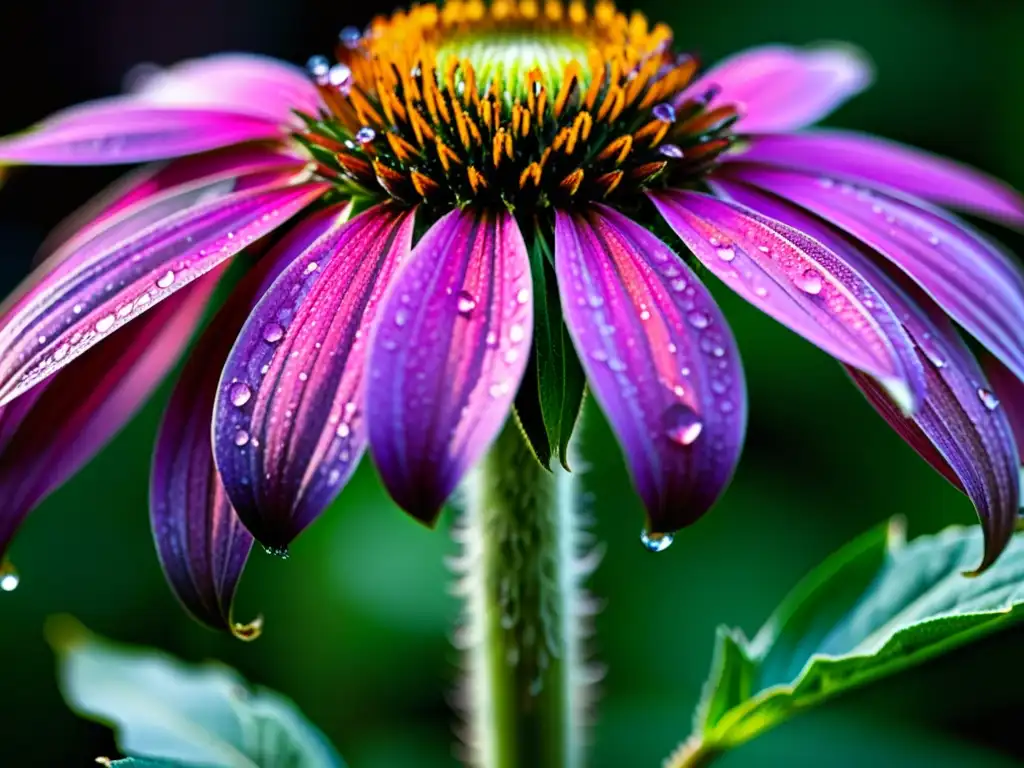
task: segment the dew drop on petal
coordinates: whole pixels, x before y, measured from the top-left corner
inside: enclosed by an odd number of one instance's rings
[[[517,343],[523,340],[525,336],[525,331],[522,325],[515,324],[510,327],[509,333],[509,337],[512,342]]]
[[[676,114],[675,110],[671,104],[666,102],[656,104],[652,111],[652,115],[659,121],[670,124],[675,122],[676,118]]]
[[[684,155],[683,151],[678,145],[667,143],[659,146],[658,150],[660,154],[666,157],[674,159],[681,159]]]
[[[339,34],[339,40],[346,48],[351,49],[357,48],[361,39],[361,34],[359,29],[353,26],[346,26]]]
[[[465,291],[460,291],[457,295],[457,300],[456,304],[458,313],[464,317],[470,317],[477,304],[475,298],[469,293]]]
[[[243,382],[235,382],[229,389],[229,398],[232,404],[237,407],[241,407],[248,403],[252,395],[252,391],[250,387]]]
[[[977,394],[980,400],[987,410],[991,411],[996,409],[1000,404],[999,400],[992,391],[984,388],[977,388]]]
[[[243,429],[239,429],[236,433],[234,439],[235,446],[244,447],[250,442],[250,436],[248,432]]]
[[[662,414],[662,423],[664,427],[666,436],[675,444],[686,447],[692,445],[699,437],[703,428],[703,424],[697,415],[690,407],[683,403],[674,403]]]
[[[404,308],[399,308],[396,312],[394,318],[394,324],[399,327],[403,327],[407,323],[408,319],[408,311]]]
[[[355,135],[355,139],[359,144],[364,145],[373,142],[376,137],[376,132],[371,126],[364,126],[359,129]]]
[[[670,533],[649,533],[645,528],[641,533],[641,542],[648,551],[657,553],[665,551],[672,543],[675,537]]]
[[[717,255],[719,259],[728,263],[735,259],[735,250],[730,247],[721,247],[717,249]]]
[[[689,313],[687,317],[689,324],[694,328],[700,330],[708,327],[710,323],[710,318],[707,313],[699,310],[696,310]]]
[[[156,282],[157,287],[164,289],[169,288],[173,283],[175,279],[175,274],[173,271],[169,270],[159,278]]]
[[[96,332],[101,333],[105,333],[111,329],[116,321],[113,313],[102,318],[96,322],[95,327]]]
[[[348,95],[353,83],[353,77],[351,69],[346,65],[341,62],[330,67],[327,77],[327,83],[336,89],[343,95]]]
[[[272,322],[264,326],[262,333],[264,341],[271,343],[277,343],[284,337],[284,329],[280,324]]]
[[[319,55],[315,55],[308,60],[306,66],[307,72],[310,76],[317,84],[322,86],[327,84],[328,80],[328,74],[330,70],[330,62],[325,56]]]
[[[804,292],[810,295],[817,295],[822,291],[823,283],[819,272],[813,268],[809,268],[799,275],[794,281],[795,285]]]

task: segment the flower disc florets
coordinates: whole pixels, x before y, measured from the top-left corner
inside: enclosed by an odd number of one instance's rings
[[[686,92],[698,68],[694,58],[671,53],[671,32],[664,24],[650,28],[642,15],[623,16],[610,2],[599,2],[591,14],[582,3],[493,2],[471,1],[421,6],[373,21],[364,36],[352,29],[342,33],[334,64],[319,56],[309,62],[309,72],[321,89],[330,111],[305,116],[307,129],[300,137],[319,162],[321,174],[345,187],[354,184],[380,196],[445,208],[470,202],[501,202],[519,210],[591,201],[624,202],[651,185],[670,183],[676,187],[698,180],[731,141],[727,131],[739,115],[731,105],[707,109],[710,94]]]

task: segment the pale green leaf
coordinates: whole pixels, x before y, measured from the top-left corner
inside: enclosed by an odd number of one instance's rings
[[[235,671],[219,664],[189,665],[153,650],[116,645],[95,636],[68,618],[53,622],[49,635],[58,657],[60,684],[66,702],[79,714],[113,726],[121,752],[138,759],[126,765],[178,764],[240,768],[341,768],[344,764],[321,733],[305,719],[292,702],[273,691],[252,687]]]
[[[818,567],[786,598],[751,642],[737,630],[720,629],[712,668],[690,738],[668,764],[676,768],[706,764],[707,757],[743,743],[792,716],[851,689],[894,674],[993,631],[1024,614],[1024,534],[1017,534],[995,565],[978,577],[964,576],[982,560],[982,535],[979,528],[954,528],[904,544],[900,525],[872,531],[844,547]]]

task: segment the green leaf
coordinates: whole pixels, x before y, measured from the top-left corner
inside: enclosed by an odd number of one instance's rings
[[[157,651],[116,645],[95,636],[69,618],[52,621],[48,634],[57,655],[61,690],[69,706],[79,714],[109,724],[115,729],[120,750],[136,759],[118,764],[140,767],[181,764],[238,768],[343,768],[344,764],[321,733],[307,721],[290,700],[268,689],[252,688],[236,671],[218,664],[188,665]]]
[[[565,468],[569,470],[567,448],[582,406],[586,379],[562,318],[559,294],[552,264],[552,252],[542,225],[538,222],[528,228],[527,237],[534,294],[534,341],[527,370],[515,403],[517,419],[529,444],[542,465],[549,468],[552,457],[557,457]]]
[[[1024,534],[1016,535],[998,561],[980,577],[965,576],[981,561],[983,546],[981,528],[954,528],[904,544],[901,524],[894,523],[867,533],[841,549],[806,577],[784,600],[751,642],[740,631],[720,628],[712,668],[690,738],[668,762],[670,768],[707,765],[713,755],[746,742],[802,710],[814,707],[841,693],[894,674],[1008,625],[1024,612]]]

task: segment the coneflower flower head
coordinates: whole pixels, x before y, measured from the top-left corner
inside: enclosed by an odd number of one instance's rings
[[[746,425],[745,384],[735,340],[697,270],[710,274],[760,309],[839,360],[889,424],[975,504],[988,536],[983,568],[998,555],[1013,529],[1020,501],[1019,455],[1004,399],[1018,397],[1024,370],[1024,276],[1010,256],[939,205],[1023,225],[1024,203],[1012,188],[959,164],[863,135],[806,128],[869,83],[867,65],[850,49],[761,47],[701,72],[696,59],[674,50],[671,30],[603,3],[471,2],[420,6],[342,33],[333,56],[311,58],[306,73],[254,56],[219,56],[156,72],[127,96],[79,106],[0,143],[0,163],[65,165],[170,160],[131,176],[70,220],[62,243],[5,306],[0,334],[0,482],[8,502],[0,516],[0,553],[26,514],[116,433],[181,354],[228,259],[246,250],[250,269],[200,336],[168,405],[154,460],[151,503],[155,537],[167,576],[189,610],[212,626],[229,626],[231,598],[253,538],[280,552],[334,500],[368,447],[390,494],[408,512],[429,523],[513,413],[541,463],[562,460],[587,387],[610,420],[647,513],[643,543],[656,552],[716,502],[737,465]],[[987,350],[991,384],[954,323]]]

